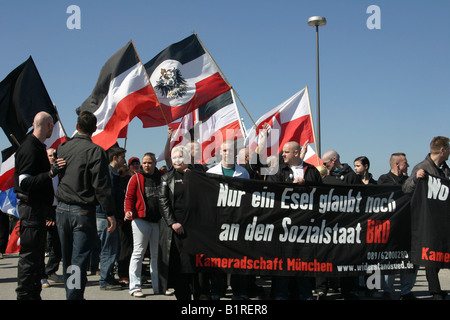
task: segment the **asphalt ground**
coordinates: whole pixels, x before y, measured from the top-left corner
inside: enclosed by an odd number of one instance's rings
[[[118,300],[131,300],[164,301],[176,300],[175,295],[154,295],[150,280],[143,284],[142,291],[145,296],[142,298],[137,298],[130,295],[127,287],[117,291],[112,291],[100,290],[99,285],[99,275],[88,275],[88,283],[85,292],[85,299],[98,301],[101,300],[107,301]],[[17,286],[17,272],[18,254],[11,254],[7,255],[3,255],[3,259],[0,259],[0,301],[9,300],[16,300],[16,295],[15,290]],[[417,279],[413,291],[416,297],[420,300],[433,300],[428,291],[428,284],[425,277],[425,272],[423,268],[419,268]],[[41,296],[42,300],[65,300],[65,290],[62,283],[55,283],[49,279],[50,287],[42,289]],[[257,277],[257,283],[263,290],[265,294],[261,297],[255,297],[251,300],[267,300],[270,296],[270,278],[261,278]],[[439,275],[442,290],[446,291],[450,289],[450,269],[441,269]],[[400,299],[399,280],[397,276],[395,284],[396,291],[393,297],[393,301]],[[327,300],[341,300],[340,294],[336,293],[332,293],[327,296]],[[384,300],[380,297],[367,297],[362,291],[360,294],[362,300]],[[223,300],[231,300],[231,293],[229,289]],[[144,265],[150,262],[146,259]],[[57,274],[61,274],[61,267]],[[450,296],[445,299],[450,301]],[[147,269],[143,266],[143,270]]]

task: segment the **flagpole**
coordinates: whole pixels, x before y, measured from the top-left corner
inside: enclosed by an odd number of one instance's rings
[[[214,63],[223,78],[226,82],[230,88],[234,93],[237,97],[247,114],[255,127],[256,127],[256,125],[253,119],[249,113],[245,106],[242,102],[239,96],[224,74],[212,56],[204,45],[200,39],[198,35],[195,31],[193,31],[194,35],[195,35],[202,46],[202,47],[209,56]]]
[[[148,80],[150,85],[151,85],[151,82],[147,72],[145,69],[144,64],[143,64],[138,52],[137,51],[135,46],[133,40],[130,40],[130,41],[133,46],[135,53],[137,56],[139,60],[143,66],[143,68],[145,72],[145,74]],[[166,125],[169,125],[169,123],[164,113],[160,103],[155,92],[154,91],[156,100],[158,103],[158,105],[166,123]],[[152,89],[154,92],[153,88],[152,86]]]
[[[244,139],[248,138],[247,137],[247,135],[246,128],[244,128],[241,117],[240,116],[239,111],[237,107],[237,103],[236,105],[234,94],[232,92],[232,96],[233,102],[235,106],[236,112],[238,116],[238,118],[239,124],[244,135]]]
[[[314,141],[317,147],[317,140],[316,140],[314,124],[312,117],[312,112],[310,102],[308,86],[306,86],[306,92],[308,99],[308,104],[310,115],[310,119],[312,127]],[[320,164],[319,158],[320,160],[320,156],[317,152],[317,161],[319,166]]]
[[[54,108],[55,108],[57,120],[58,120],[63,131],[66,138],[68,138],[68,136],[63,125],[61,120],[59,116],[59,114],[56,107],[56,104],[53,104]]]
[[[12,139],[17,146],[18,147],[20,147],[20,144],[16,138],[13,134],[10,134],[11,139]]]

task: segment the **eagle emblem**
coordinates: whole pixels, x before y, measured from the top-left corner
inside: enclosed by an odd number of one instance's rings
[[[163,97],[170,98],[180,98],[184,96],[187,91],[187,87],[185,79],[182,76],[180,70],[176,68],[166,69],[162,68],[161,71],[161,77],[157,80],[155,88],[160,92]]]

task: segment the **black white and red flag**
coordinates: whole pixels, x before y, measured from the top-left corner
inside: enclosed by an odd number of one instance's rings
[[[216,155],[222,142],[226,140],[236,140],[245,138],[245,134],[232,90],[229,90],[192,112],[184,116],[174,131],[174,134],[171,140],[171,149],[178,145],[186,145],[189,141],[194,141],[198,142],[201,148],[199,153],[195,155],[194,160],[197,163],[205,164],[217,161]],[[162,160],[162,154],[159,159]]]
[[[132,41],[131,41],[114,54],[104,65],[101,70],[96,84],[91,94],[77,110],[77,114],[85,110],[90,111],[96,115],[97,119],[97,130],[92,137],[93,142],[101,146],[106,150],[116,143],[118,138],[129,123],[136,115],[139,119],[142,113],[158,113],[162,116],[155,93],[146,73],[144,66],[140,60]]]
[[[144,124],[144,127],[152,127],[166,125],[192,112],[230,89],[230,87],[224,79],[219,71],[217,66],[201,44],[196,34],[194,34],[179,42],[169,46],[144,65],[147,71],[161,107],[162,112],[148,112],[141,114],[140,118]]]

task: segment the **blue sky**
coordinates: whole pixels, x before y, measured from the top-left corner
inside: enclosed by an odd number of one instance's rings
[[[130,1],[79,1],[46,1],[3,0],[0,4],[0,79],[5,79],[6,75],[31,55],[58,110],[63,124],[68,134],[74,133],[76,118],[75,109],[91,94],[101,68],[108,58],[132,39],[144,64],[166,47],[196,32],[238,94],[254,121],[307,85],[309,89],[313,119],[316,120],[316,71],[315,30],[307,25],[308,17],[316,15],[326,16],[328,23],[319,30],[320,42],[321,143],[322,153],[332,148],[340,152],[342,162],[352,163],[357,156],[365,155],[371,160],[371,170],[376,178],[389,170],[389,157],[392,152],[406,152],[411,167],[422,160],[428,152],[431,138],[438,135],[449,136],[450,102],[450,42],[449,1],[392,0],[388,1],[283,0],[277,1],[256,0]],[[144,129],[138,118],[131,121],[126,156],[141,156],[149,151],[159,154],[165,145],[166,127]],[[81,29],[69,30],[65,23],[71,15],[65,12],[70,5],[77,5],[81,11]],[[370,30],[365,23],[372,15],[365,12],[371,4],[380,7],[381,29]],[[240,104],[239,109],[248,130],[253,123]],[[0,135],[0,148],[9,147],[3,131]]]

